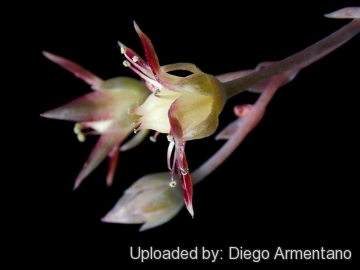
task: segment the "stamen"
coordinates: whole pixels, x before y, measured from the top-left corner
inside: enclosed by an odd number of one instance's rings
[[[123,45],[125,48],[125,54],[124,54],[127,59],[128,60],[138,69],[147,76],[153,78],[151,79],[155,79],[150,67],[145,61],[132,50],[131,49],[126,47]]]
[[[171,165],[171,157],[174,149],[175,143],[173,140],[171,141],[170,142],[168,147],[167,156],[167,161],[168,169],[171,171],[172,170]]]
[[[175,187],[176,185],[176,180],[175,182],[172,178],[171,181],[169,184],[170,187]]]
[[[136,129],[135,129],[132,131],[136,134],[138,130]]]
[[[167,140],[170,142],[174,141],[173,140],[173,136],[169,134],[168,136],[167,134]]]
[[[130,65],[131,64],[126,60],[124,60],[123,64],[125,65],[124,66],[128,67],[143,79],[158,88],[162,88],[162,85],[160,84],[156,81],[152,79],[135,67],[131,65]],[[126,66],[124,63],[124,62],[126,62],[124,61],[128,62],[129,63],[129,66]]]
[[[73,130],[75,134],[81,133],[82,125],[81,123],[76,123]]]
[[[126,50],[125,47],[121,46],[120,47],[121,54],[125,54]]]
[[[80,132],[80,133],[77,134],[77,139],[80,141],[78,142],[83,142],[87,139],[86,138],[84,134]]]
[[[100,135],[102,134],[96,131],[89,131],[81,133],[85,135],[85,136],[92,135]]]
[[[132,59],[135,63],[136,62],[139,60],[139,57],[135,55],[135,56],[132,57]]]
[[[187,168],[182,169],[184,168],[180,168],[182,175],[187,175],[189,173],[189,169]]]
[[[154,136],[150,136],[150,140],[153,142],[156,142],[157,138],[160,133],[161,132],[155,132]]]
[[[125,67],[130,67],[131,65],[129,61],[125,60],[124,59],[123,64]]]
[[[83,126],[82,123],[76,123],[73,130],[76,135],[77,135],[77,140],[78,138],[79,142],[84,142],[86,140],[86,136],[85,135],[82,131]]]

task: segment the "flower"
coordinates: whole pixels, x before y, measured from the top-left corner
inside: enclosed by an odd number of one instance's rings
[[[144,223],[139,230],[142,231],[161,225],[167,222],[171,219],[181,210],[184,205],[183,195],[179,185],[173,188],[169,186],[169,174],[165,172],[163,173],[156,173],[144,176],[138,180],[124,192],[124,194],[118,201],[114,207],[102,219],[103,222],[114,223],[137,224]]]
[[[109,187],[112,184],[117,162],[119,155],[119,148],[122,143],[134,129],[134,123],[139,117],[135,115],[130,115],[128,111],[132,108],[137,106],[145,101],[150,92],[145,85],[141,82],[132,78],[122,77],[118,77],[110,79],[104,81],[85,69],[73,62],[59,56],[44,51],[45,57],[71,72],[89,84],[95,91],[84,95],[64,105],[41,114],[42,117],[64,120],[75,121],[74,131],[80,142],[85,141],[85,135],[101,135],[99,139],[82,168],[75,181],[74,189],[76,189],[87,176],[108,156],[110,160],[106,182]],[[141,142],[146,137],[146,130],[134,136],[130,141],[121,147],[122,151],[128,150]]]
[[[155,130],[157,133],[163,133],[168,134],[168,138],[170,142],[168,150],[168,165],[172,178],[176,167],[184,193],[184,198],[186,206],[191,215],[193,215],[192,198],[192,182],[188,167],[185,151],[185,147],[186,141],[203,138],[212,135],[215,131],[218,125],[218,116],[223,108],[227,97],[220,81],[213,76],[204,73],[193,64],[187,63],[182,63],[160,66],[155,50],[150,40],[139,28],[134,22],[135,29],[140,38],[145,52],[146,62],[132,50],[120,43],[121,51],[127,59],[124,61],[124,65],[131,68],[135,73],[139,75],[142,79],[153,92],[140,107],[129,110],[133,114],[141,116],[137,123],[141,124],[136,130],[149,129]],[[176,70],[185,70],[193,74],[185,77],[180,77],[168,73]],[[176,147],[172,164],[171,163],[171,158],[174,147]]]

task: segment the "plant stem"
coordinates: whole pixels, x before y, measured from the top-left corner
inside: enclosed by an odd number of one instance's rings
[[[246,90],[252,86],[265,81],[274,76],[287,71],[291,69],[323,54],[335,47],[339,46],[346,42],[360,32],[360,19],[354,19],[349,23],[320,41],[291,56],[288,57],[268,67],[235,80],[224,83],[223,84],[229,98],[234,96]]]
[[[256,102],[253,106],[250,113],[242,118],[235,120],[238,121],[242,121],[241,125],[222,147],[210,158],[192,173],[193,183],[194,185],[198,183],[211,173],[229,157],[232,153],[244,139],[248,134],[260,121],[267,105],[270,101],[275,93],[282,83],[282,78],[280,76],[273,78]]]

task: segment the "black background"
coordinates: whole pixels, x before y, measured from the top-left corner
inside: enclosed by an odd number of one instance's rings
[[[36,241],[41,241],[41,249],[35,259],[54,255],[59,258],[56,262],[80,257],[81,262],[90,262],[100,257],[121,267],[124,261],[130,261],[129,247],[168,249],[179,247],[188,250],[194,247],[223,250],[223,260],[216,263],[228,262],[227,250],[230,245],[249,249],[267,249],[273,254],[277,246],[290,249],[351,249],[355,260],[359,224],[356,220],[358,213],[358,195],[355,188],[358,177],[359,133],[357,129],[358,117],[359,48],[360,40],[358,36],[331,54],[300,72],[295,80],[279,90],[269,105],[262,121],[249,135],[228,160],[194,189],[194,220],[184,209],[167,224],[141,233],[137,231],[141,225],[103,224],[100,220],[113,206],[126,188],[143,175],[166,170],[167,139],[162,135],[155,144],[147,140],[138,147],[128,152],[121,153],[113,187],[107,188],[105,184],[107,161],[103,162],[83,183],[77,191],[72,191],[74,181],[98,137],[89,137],[85,143],[79,143],[72,131],[74,123],[37,117],[39,128],[37,152],[40,159],[36,164],[36,181],[31,184],[37,194],[33,197],[38,203],[34,209]],[[133,27],[133,19],[154,43],[161,65],[180,62],[194,63],[203,71],[213,75],[255,67],[259,62],[282,59],[312,44],[346,24],[349,20],[330,20],[322,15],[347,6],[355,6],[355,1],[329,1],[321,7],[303,4],[272,2],[266,5],[239,1],[236,5],[224,2],[198,5],[175,2],[143,4],[133,1],[110,4],[100,2],[93,5],[50,4],[37,12],[35,51],[36,59],[35,71],[37,78],[37,115],[91,91],[89,86],[42,56],[41,51],[45,50],[78,63],[104,79],[120,76],[137,77],[122,65],[123,58],[116,43],[119,40],[143,56],[141,44]],[[194,170],[224,144],[213,136],[202,140],[188,142],[186,149],[190,170]],[[220,116],[219,131],[235,118],[232,112],[233,105],[256,102],[257,94],[243,93],[229,100]],[[235,261],[239,267],[247,262]],[[291,260],[288,265],[300,262]]]

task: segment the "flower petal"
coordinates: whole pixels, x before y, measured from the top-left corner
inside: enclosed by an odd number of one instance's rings
[[[185,145],[186,141],[180,141],[182,142],[177,142],[176,149],[176,165],[183,191],[185,205],[191,216],[194,216],[193,205],[192,206],[193,190],[193,185],[191,177],[189,170],[187,161],[185,153]]]
[[[95,90],[99,90],[99,86],[104,81],[86,69],[75,63],[67,59],[50,53],[45,51],[43,51],[43,55],[48,59],[53,62],[59,65],[87,83]]]
[[[149,65],[137,54],[131,49],[126,46],[120,42],[118,40],[118,45],[119,45],[121,49],[121,53],[123,53],[128,60],[138,69],[148,77],[152,79],[156,79],[155,78]]]
[[[218,124],[218,115],[214,116],[212,112],[214,109],[213,103],[214,99],[208,96],[203,96],[189,93],[181,96],[174,102],[172,104],[169,110],[169,118],[172,131],[175,128],[172,123],[171,119],[175,118],[180,125],[181,125],[182,133],[178,139],[191,140],[195,139],[202,138],[211,131],[215,132]]]
[[[126,151],[131,149],[139,145],[147,136],[149,134],[150,130],[146,129],[142,130],[141,130],[135,134],[132,138],[121,146],[120,151]]]
[[[344,8],[331,13],[325,14],[324,16],[328,18],[343,19],[347,19],[351,18],[356,19],[360,18],[360,7],[346,7],[348,8]]]
[[[82,169],[78,175],[75,181],[74,190],[78,187],[85,178],[101,163],[114,147],[119,145],[129,133],[129,131],[124,130],[120,131],[107,133],[102,134],[99,139],[89,156]]]
[[[142,117],[137,121],[141,123],[138,130],[145,129],[149,129],[157,131],[163,133],[170,133],[170,124],[168,118],[168,111],[170,107],[174,100],[179,97],[179,94],[173,92],[166,89],[162,89],[159,94],[155,92],[156,93],[151,94],[141,106],[130,110],[131,114],[141,115]]]
[[[180,210],[181,210],[183,206],[184,205],[179,203],[175,206],[177,207],[173,207],[169,210],[165,211],[165,210],[152,215],[152,218],[147,220],[140,228],[139,230],[140,232],[159,226],[167,222],[177,215]]]
[[[132,100],[136,101],[138,98],[134,94],[127,92],[115,90],[110,90],[108,91],[98,91],[89,93],[71,101],[68,103],[59,107],[46,112],[40,115],[43,117],[62,120],[66,120],[80,122],[88,122],[105,120],[113,118],[120,111],[124,110],[124,106],[128,107],[132,106],[131,102]]]
[[[146,59],[156,80],[167,89],[172,90],[172,85],[182,79],[181,77],[176,76],[163,72],[160,66],[158,58],[151,41],[140,29],[134,20],[134,26],[137,33],[138,34],[143,46],[145,54]]]
[[[146,85],[139,80],[133,78],[127,77],[116,77],[104,81],[100,86],[100,90],[115,90],[122,91],[122,93],[126,92],[135,94],[142,98],[146,98],[150,93],[149,89],[147,89]]]
[[[106,183],[108,187],[112,185],[115,172],[119,156],[120,151],[119,150],[119,145],[120,143],[116,144],[108,155],[109,159],[109,164],[107,176],[106,181]]]

